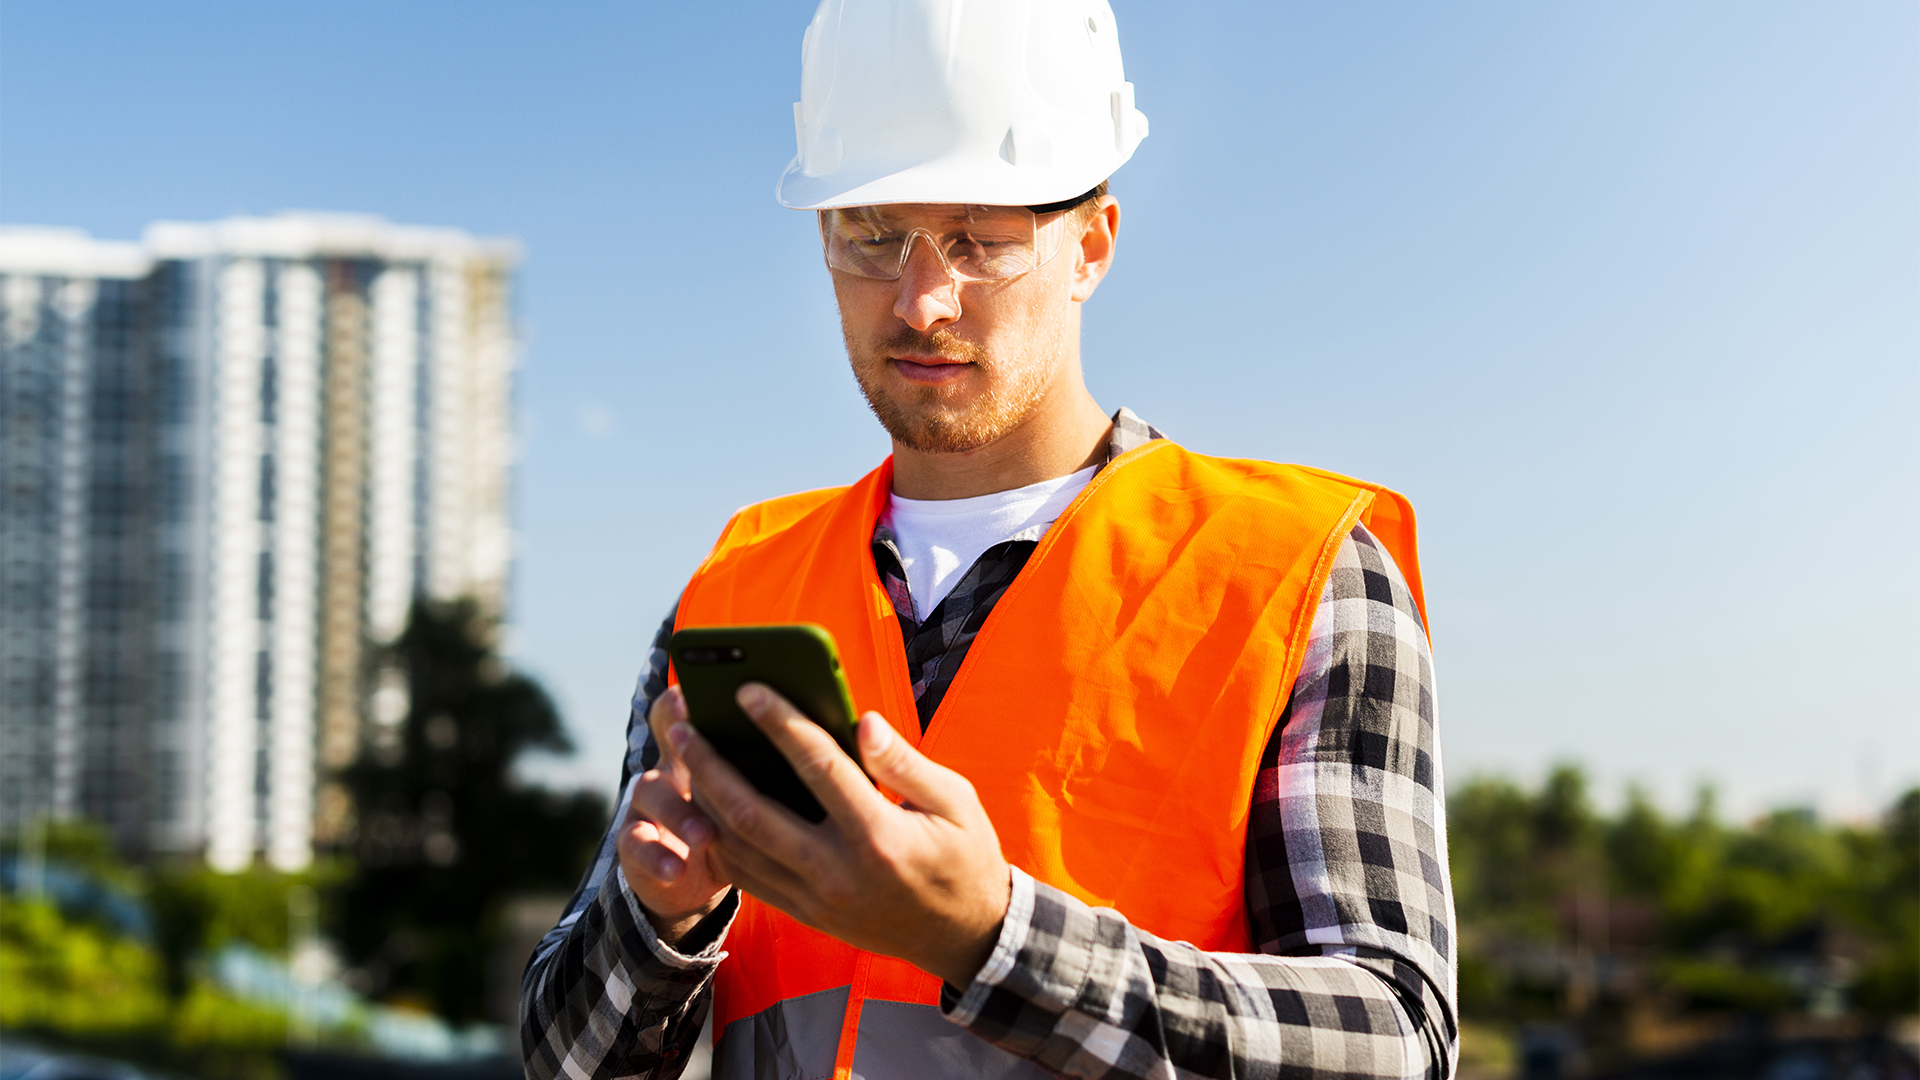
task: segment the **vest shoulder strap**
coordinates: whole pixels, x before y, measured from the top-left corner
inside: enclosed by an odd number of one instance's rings
[[[1327,485],[1357,492],[1370,492],[1372,496],[1359,521],[1387,548],[1402,576],[1420,614],[1423,627],[1431,638],[1417,548],[1417,522],[1412,505],[1406,497],[1391,488],[1327,470],[1301,465],[1280,465],[1263,461],[1237,460],[1231,463],[1257,471],[1268,470],[1278,473],[1288,473]]]
[[[812,490],[778,497],[747,505],[736,511],[727,522],[708,557],[708,561],[733,549],[760,543],[788,529],[815,511],[850,491],[846,485]]]

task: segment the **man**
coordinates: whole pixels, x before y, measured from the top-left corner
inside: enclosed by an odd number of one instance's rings
[[[1124,408],[1109,417],[1084,385],[1079,354],[1080,310],[1112,265],[1121,212],[1105,183],[1146,132],[1122,73],[1112,14],[1099,0],[825,0],[806,36],[796,158],[778,188],[783,204],[817,211],[852,370],[894,445],[891,459],[854,486],[777,499],[737,513],[663,625],[634,698],[622,812],[566,916],[535,952],[523,982],[522,1052],[532,1080],[677,1075],[711,1009],[720,1077],[1448,1075],[1455,1052],[1453,935],[1431,673],[1409,508],[1387,490],[1300,467],[1206,458],[1173,443]],[[833,631],[858,705],[861,768],[767,687],[745,687],[740,701],[829,811],[815,826],[759,795],[687,725],[664,648],[674,627],[805,621]]]

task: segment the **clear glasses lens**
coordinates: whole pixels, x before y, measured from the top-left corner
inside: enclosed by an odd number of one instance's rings
[[[827,264],[835,270],[871,279],[898,280],[916,243],[929,245],[952,276],[967,281],[1005,280],[1022,275],[1049,261],[1058,245],[1057,213],[1042,220],[1026,207],[963,205],[940,206],[899,205],[856,207],[823,211],[820,216]]]

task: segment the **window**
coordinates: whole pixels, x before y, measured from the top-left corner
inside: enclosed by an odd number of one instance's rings
[[[257,618],[263,622],[272,620],[273,615],[273,577],[274,567],[273,552],[263,550],[259,555],[256,593],[257,597]]]

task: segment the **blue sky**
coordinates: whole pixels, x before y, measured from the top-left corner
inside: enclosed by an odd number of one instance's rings
[[[1920,519],[1920,7],[1902,2],[1119,3],[1120,40],[1152,133],[1114,182],[1125,212],[1118,266],[1089,307],[1084,349],[1091,388],[1108,410],[1123,403],[1202,452],[1312,463],[1400,488],[1421,512],[1447,771],[1536,777],[1553,761],[1583,762],[1612,796],[1636,781],[1677,807],[1705,780],[1736,813],[1789,802],[1854,816],[1920,778],[1916,541]],[[354,211],[516,237],[525,243],[514,656],[558,697],[583,753],[548,776],[611,786],[632,678],[657,623],[731,509],[760,497],[853,480],[887,450],[847,373],[812,221],[773,204],[772,182],[789,157],[805,4],[289,4],[0,1],[0,219],[132,239],[149,220],[307,209]]]

